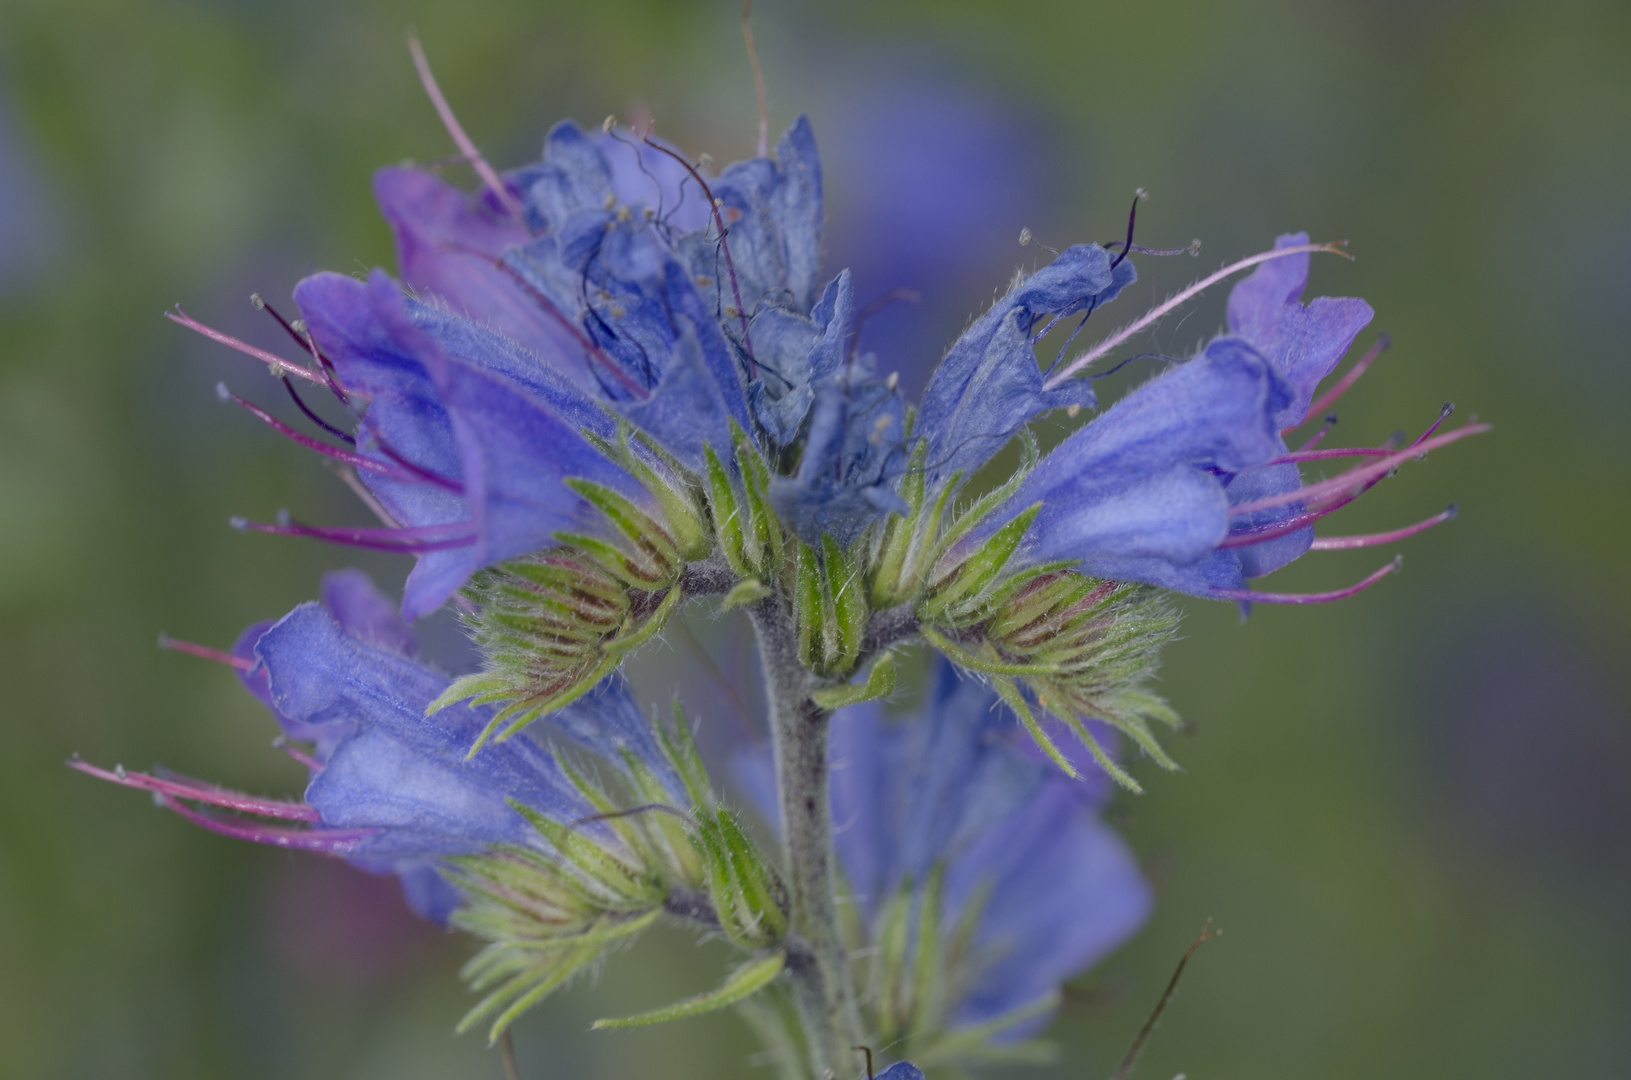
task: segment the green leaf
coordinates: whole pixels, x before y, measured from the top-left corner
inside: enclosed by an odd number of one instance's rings
[[[724,597],[721,602],[721,610],[726,611],[753,603],[770,595],[772,590],[757,578],[749,578],[737,583]]]
[[[869,700],[886,697],[894,691],[897,669],[893,653],[885,653],[873,665],[865,682],[861,684],[852,683],[815,691],[811,696],[816,704],[829,711]]]
[[[645,1026],[703,1015],[732,1005],[747,998],[768,984],[780,974],[786,964],[786,954],[780,952],[739,968],[716,990],[681,1001],[666,1007],[626,1017],[598,1019],[592,1024],[593,1029]]]

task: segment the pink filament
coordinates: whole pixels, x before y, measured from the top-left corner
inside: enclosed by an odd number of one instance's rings
[[[366,839],[378,833],[379,829],[291,829],[257,822],[228,820],[204,814],[160,793],[157,798],[166,807],[199,827],[224,836],[290,849],[310,850],[333,854],[343,854],[353,849]]]
[[[1262,592],[1250,589],[1228,589],[1214,588],[1211,595],[1218,598],[1257,603],[1294,604],[1326,603],[1348,598],[1363,591],[1402,566],[1402,558],[1397,556],[1394,560],[1355,584],[1339,590],[1321,593],[1282,593]]]
[[[123,786],[277,819],[315,822],[320,820],[318,811],[303,803],[258,797],[212,785],[184,776],[161,777],[139,772],[109,771],[89,764],[75,757],[68,762],[69,767],[93,777]]]
[[[1281,454],[1265,463],[1265,465],[1273,465],[1306,461],[1334,459],[1348,457],[1383,457],[1395,452],[1395,448],[1351,447],[1343,447],[1323,450],[1310,449],[1306,448]]]
[[[507,212],[516,217],[522,216],[522,206],[477,149],[458,121],[435,79],[417,35],[410,32],[407,41],[409,51],[423,87],[448,132],[461,152]]]
[[[1470,424],[1452,432],[1412,444],[1409,448],[1392,453],[1369,464],[1356,467],[1336,477],[1301,488],[1254,500],[1231,507],[1228,512],[1231,518],[1274,507],[1298,502],[1316,503],[1356,491],[1370,481],[1379,479],[1398,466],[1429,451],[1469,436],[1492,430],[1489,424]]]
[[[269,365],[276,371],[297,376],[319,385],[326,385],[327,381],[323,375],[225,334],[195,320],[178,307],[175,312],[165,311],[164,315],[167,319]]]
[[[1197,282],[1110,335],[1049,377],[1043,385],[1046,390],[1055,389],[1074,374],[1100,359],[1126,340],[1149,326],[1188,300],[1235,273],[1260,263],[1287,256],[1315,252],[1329,252],[1351,258],[1336,242],[1292,246],[1265,251],[1238,261]]]
[[[274,430],[302,446],[335,460],[358,469],[411,481],[414,477],[408,469],[400,469],[358,453],[334,447],[320,440],[300,432],[276,418],[265,410],[228,390],[224,383],[218,385],[218,395],[225,401],[229,401],[240,406]]]
[[[1458,511],[1453,504],[1445,510],[1436,515],[1415,524],[1387,532],[1348,536],[1314,538],[1309,550],[1343,550],[1369,547],[1395,542],[1417,534],[1456,517]]]
[[[474,544],[478,537],[472,532],[456,533],[452,530],[469,530],[472,526],[467,522],[418,528],[336,527],[310,526],[296,523],[278,524],[254,522],[235,517],[231,522],[234,528],[277,535],[311,537],[345,545],[381,551],[411,553],[450,549]]]
[[[1388,335],[1383,333],[1370,348],[1330,390],[1310,404],[1303,421],[1283,429],[1282,433],[1294,430],[1307,422],[1307,417],[1324,412],[1348,390],[1391,343]]]
[[[158,643],[161,648],[190,655],[226,665],[241,671],[250,671],[254,666],[254,660],[191,642],[173,638],[166,634],[161,634]]]

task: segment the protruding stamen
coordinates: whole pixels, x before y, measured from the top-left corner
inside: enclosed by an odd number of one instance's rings
[[[313,411],[303,400],[295,389],[291,381],[285,376],[282,381],[289,395],[301,412],[318,427],[351,446],[355,446],[356,441],[354,436],[330,424]]]
[[[91,765],[75,755],[67,763],[70,768],[96,778],[127,787],[277,819],[315,822],[321,820],[318,811],[305,803],[259,797],[227,789],[185,776],[161,776],[125,770],[121,767],[111,771]]]
[[[1229,589],[1213,588],[1212,595],[1218,598],[1255,603],[1298,604],[1326,603],[1348,598],[1363,591],[1402,567],[1402,556],[1397,556],[1392,561],[1353,585],[1339,590],[1321,593],[1282,593],[1262,592],[1250,589]]]
[[[1410,444],[1413,449],[1423,443],[1434,434],[1441,425],[1453,414],[1455,407],[1453,402],[1445,402],[1438,417],[1414,442]]]
[[[416,33],[410,30],[407,40],[408,48],[422,85],[453,141],[506,211],[513,216],[521,217],[524,209],[466,134],[436,82]]]
[[[158,644],[161,649],[183,653],[232,667],[240,671],[250,671],[254,666],[254,661],[249,658],[237,656],[228,652],[172,637],[161,632],[158,639]]]
[[[253,522],[241,517],[228,519],[231,527],[240,531],[252,531],[277,535],[310,537],[343,545],[381,551],[412,554],[468,546],[478,540],[469,522],[414,528],[334,527],[311,526],[291,521],[281,521],[275,524]]]
[[[1112,270],[1124,260],[1133,248],[1133,240],[1137,205],[1147,197],[1146,189],[1138,188],[1130,210],[1125,241],[1122,246],[1122,251],[1111,264]]]
[[[311,355],[326,384],[337,399],[348,409],[352,408],[351,395],[339,384],[337,371],[329,357],[319,349],[313,336],[303,320],[291,323],[257,293],[251,295],[251,303],[258,310],[263,310],[271,316],[295,343]],[[326,426],[319,420],[321,426]]]
[[[1305,424],[1308,416],[1315,415],[1330,408],[1365,372],[1380,355],[1390,347],[1392,341],[1386,332],[1380,334],[1373,344],[1330,390],[1311,403],[1303,421],[1283,430],[1290,431]]]
[[[293,829],[249,821],[234,821],[206,815],[168,796],[156,794],[156,801],[197,826],[224,836],[285,848],[316,851],[331,854],[344,854],[382,830],[376,829]]]
[[[1352,258],[1342,247],[1342,242],[1327,242],[1277,248],[1255,254],[1227,266],[1188,287],[1112,334],[1048,377],[1044,383],[1044,389],[1052,390],[1079,371],[1095,362],[1122,343],[1211,286],[1242,270],[1266,261],[1305,253],[1326,252]]]
[[[177,324],[199,333],[217,342],[269,365],[278,374],[294,375],[320,385],[326,382],[323,375],[225,334],[197,321],[188,315],[178,306],[174,312],[166,311],[163,316]]]
[[[1344,550],[1383,545],[1408,538],[1444,522],[1452,520],[1458,515],[1457,507],[1452,504],[1442,512],[1415,524],[1392,531],[1370,534],[1334,537],[1316,537],[1310,546],[1310,550]]]
[[[412,476],[404,476],[403,470],[355,452],[334,447],[294,429],[258,406],[235,394],[223,382],[217,384],[217,396],[224,403],[230,403],[238,405],[282,435],[303,446],[332,459],[359,469],[400,479],[412,479]]]
[[[1304,452],[1314,449],[1334,427],[1338,421],[1337,413],[1328,413],[1320,429],[1306,442],[1300,447],[1298,452]]]
[[[282,751],[292,759],[313,771],[319,771],[324,767],[322,763],[291,744],[287,736],[280,733],[272,742],[273,747]]]
[[[1302,449],[1281,454],[1264,463],[1267,466],[1308,461],[1337,459],[1349,457],[1385,457],[1395,452],[1395,447],[1338,447],[1322,450]]]
[[[1228,516],[1235,517],[1274,507],[1300,502],[1316,503],[1355,491],[1370,481],[1382,478],[1398,466],[1427,452],[1469,436],[1492,430],[1489,424],[1470,424],[1457,430],[1416,443],[1404,450],[1395,452],[1366,465],[1356,467],[1335,477],[1304,487],[1229,507]]]

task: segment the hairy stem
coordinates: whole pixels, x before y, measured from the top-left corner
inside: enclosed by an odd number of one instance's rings
[[[751,609],[766,682],[791,906],[791,929],[809,952],[788,968],[818,1077],[843,1074],[851,1046],[861,1040],[859,1017],[847,975],[847,959],[837,914],[834,856],[828,794],[827,737],[831,713],[816,706],[810,694],[822,684],[799,663],[792,618],[782,597],[774,594]]]

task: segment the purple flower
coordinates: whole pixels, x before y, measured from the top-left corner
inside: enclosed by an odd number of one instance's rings
[[[308,766],[311,778],[301,803],[257,799],[184,778],[77,767],[108,779],[153,791],[190,820],[223,834],[270,844],[328,852],[371,872],[397,874],[413,909],[442,923],[464,899],[445,874],[446,859],[509,846],[556,857],[522,809],[564,825],[592,816],[597,810],[548,749],[528,738],[487,745],[473,755],[469,749],[490,722],[491,709],[453,704],[427,717],[426,710],[451,680],[416,659],[417,643],[390,603],[359,570],[328,574],[323,583],[323,604],[305,603],[277,622],[252,625],[233,649],[244,685],[270,709],[287,739],[310,747],[289,751]],[[558,728],[571,742],[612,762],[631,756],[657,777],[667,798],[683,806],[689,797],[620,678],[614,677],[554,716]],[[195,802],[270,819],[212,816],[186,804]],[[299,829],[273,824],[274,820],[299,821]]]

